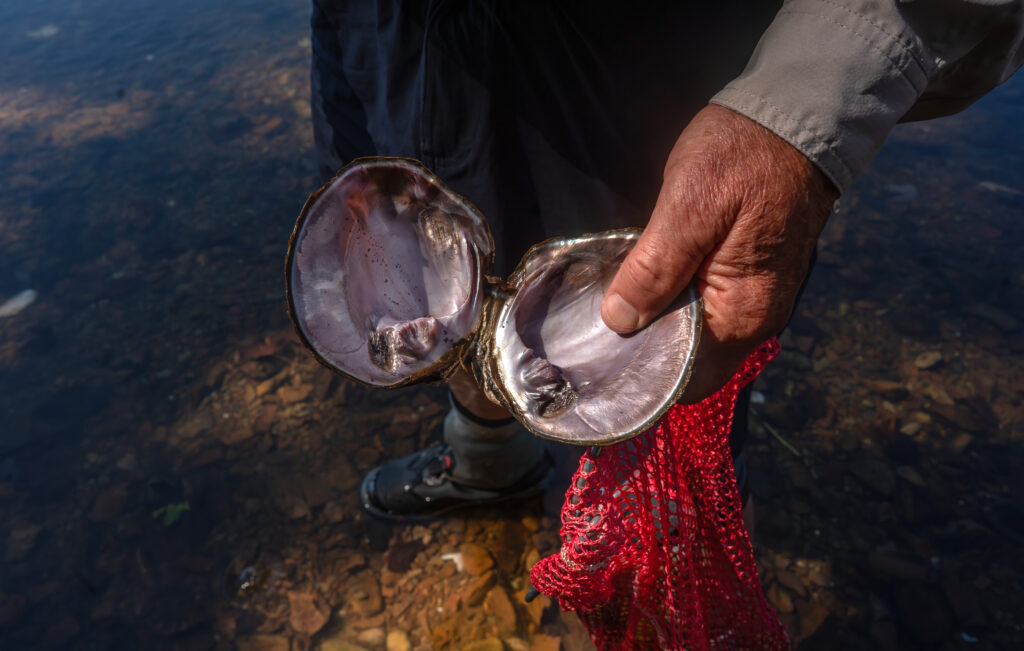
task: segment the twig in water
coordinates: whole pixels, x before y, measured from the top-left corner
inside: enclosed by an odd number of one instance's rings
[[[800,452],[796,448],[783,438],[781,434],[774,428],[770,425],[762,418],[758,415],[758,419],[765,429],[788,450],[798,457],[802,456]]]

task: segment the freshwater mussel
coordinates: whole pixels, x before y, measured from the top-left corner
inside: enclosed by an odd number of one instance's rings
[[[622,336],[605,327],[600,315],[601,300],[620,264],[639,237],[639,229],[617,230],[543,242],[529,249],[507,281],[492,277],[494,244],[486,220],[472,204],[449,189],[417,161],[395,158],[362,158],[349,165],[305,203],[290,241],[286,265],[289,309],[298,334],[321,363],[346,376],[371,386],[393,388],[417,382],[443,380],[460,367],[471,371],[491,399],[509,409],[526,428],[542,437],[583,445],[603,445],[626,439],[651,426],[679,397],[688,379],[700,331],[701,305],[694,290],[689,289],[655,321],[634,335]]]

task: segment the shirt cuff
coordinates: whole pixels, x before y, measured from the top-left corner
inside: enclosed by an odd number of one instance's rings
[[[913,37],[899,32],[902,24],[898,17],[870,17],[830,0],[797,0],[786,3],[760,40],[744,72],[710,100],[749,117],[793,145],[824,171],[841,192],[845,190],[870,162],[897,121],[907,112],[927,86],[927,72],[912,51]]]

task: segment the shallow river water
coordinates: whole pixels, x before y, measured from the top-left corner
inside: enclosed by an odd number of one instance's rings
[[[444,411],[444,391],[433,387],[383,395],[346,382],[319,368],[290,331],[283,294],[283,252],[298,210],[315,183],[308,97],[308,4],[297,1],[43,0],[0,7],[0,648],[348,650],[385,648],[584,649],[588,644],[576,620],[542,598],[523,605],[529,565],[558,548],[557,496],[500,510],[484,509],[426,526],[390,527],[370,520],[360,511],[355,488],[367,469],[433,440]],[[848,192],[822,237],[818,263],[778,359],[758,382],[750,452],[758,515],[755,548],[766,591],[800,648],[1024,648],[1024,474],[1024,264],[1024,78],[1019,75],[959,116],[899,127],[868,172]],[[456,553],[494,565],[473,575],[450,560]]]

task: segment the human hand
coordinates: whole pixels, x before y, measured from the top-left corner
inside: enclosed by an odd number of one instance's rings
[[[641,328],[655,318],[695,277],[704,302],[705,318],[693,374],[681,400],[688,403],[698,402],[723,386],[754,347],[778,333],[787,323],[817,239],[839,193],[829,179],[799,151],[754,121],[728,109],[711,104],[695,116],[679,137],[666,163],[662,189],[646,229],[613,280],[602,303],[602,317],[608,327],[624,335]]]

